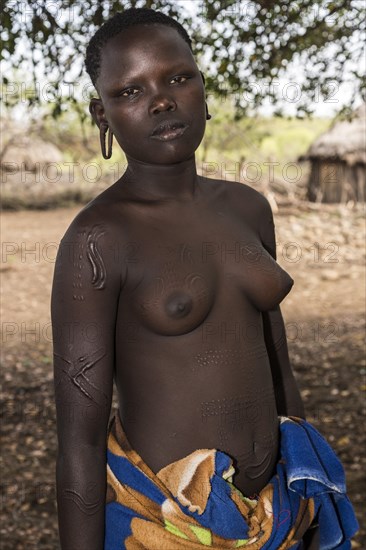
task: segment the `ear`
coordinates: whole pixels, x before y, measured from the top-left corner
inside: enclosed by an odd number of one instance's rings
[[[106,122],[105,112],[104,109],[103,104],[101,99],[97,98],[92,98],[90,101],[89,107],[89,111],[94,121],[97,125],[99,127],[102,122]]]
[[[204,86],[205,84],[205,79],[204,74],[200,71],[201,76],[203,81]]]

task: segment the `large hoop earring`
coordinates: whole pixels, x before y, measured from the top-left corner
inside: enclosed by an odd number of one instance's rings
[[[112,155],[113,132],[111,130],[106,122],[101,122],[99,127],[100,133],[100,142],[102,154],[104,159],[110,159]],[[106,145],[105,140],[106,134],[108,131],[108,139],[107,144],[108,148],[106,151]]]
[[[209,114],[208,110],[208,107],[206,102],[205,104],[206,108],[206,120],[209,120],[213,117]]]

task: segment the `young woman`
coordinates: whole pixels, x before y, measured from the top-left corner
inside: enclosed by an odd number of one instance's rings
[[[217,548],[326,548],[345,548],[357,525],[343,486],[343,469],[324,440],[305,422],[302,402],[289,362],[284,325],[279,304],[292,288],[293,280],[276,262],[274,223],[268,200],[245,184],[198,177],[194,155],[203,137],[208,114],[203,78],[193,57],[189,37],[179,23],[154,10],[130,9],[106,22],[93,37],[87,49],[86,65],[99,97],[91,100],[90,111],[100,131],[102,154],[109,159],[114,137],[129,161],[124,176],[85,207],[73,221],[62,240],[55,270],[52,300],[58,440],[57,485],[60,535],[62,550],[174,549],[210,546]],[[119,409],[109,424],[113,379],[119,392]]]

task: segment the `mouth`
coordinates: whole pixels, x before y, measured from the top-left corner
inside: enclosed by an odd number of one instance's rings
[[[151,138],[156,139],[162,141],[170,141],[178,138],[183,135],[188,127],[188,125],[178,120],[170,120],[162,122],[156,126],[150,136]]]

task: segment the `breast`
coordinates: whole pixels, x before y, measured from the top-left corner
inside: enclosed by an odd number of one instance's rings
[[[190,264],[189,267],[180,265],[173,262],[167,262],[160,266],[156,266],[155,270],[150,267],[149,273],[145,273],[135,294],[134,307],[137,316],[143,325],[156,333],[164,335],[177,335],[184,334],[193,330],[199,326],[209,314],[214,304],[217,285],[217,280],[215,270],[205,269],[198,265]]]
[[[289,292],[294,282],[290,276],[272,257],[265,249],[255,233],[248,230],[237,239],[232,239],[233,228],[229,227],[230,231],[223,231],[220,227],[220,236],[210,240],[200,239],[187,244],[167,243],[160,247],[143,248],[129,265],[124,292],[121,299],[121,318],[129,311],[127,322],[132,319],[156,334],[170,336],[186,334],[198,328],[213,311],[216,303],[224,309],[215,313],[227,315],[227,308],[240,308],[240,300],[250,302],[258,311],[267,311],[279,304]],[[215,244],[214,254],[206,254],[203,245],[206,241]]]
[[[241,248],[240,261],[240,265],[235,266],[234,271],[235,276],[240,281],[240,285],[246,296],[259,311],[267,311],[272,309],[280,303],[290,291],[295,281],[291,277],[274,259],[259,242],[244,243]]]

